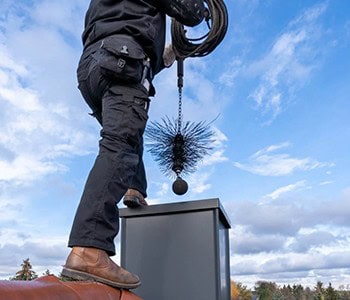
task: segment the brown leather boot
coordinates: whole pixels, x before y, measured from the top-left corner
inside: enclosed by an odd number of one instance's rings
[[[128,189],[124,196],[123,202],[127,207],[132,208],[136,208],[142,206],[147,206],[148,204],[144,198],[144,197],[139,191],[129,188],[131,189]]]
[[[112,261],[104,250],[94,248],[78,247],[73,247],[73,248],[67,259],[66,263],[63,267],[62,276],[69,277],[78,280],[91,280],[103,283],[115,287],[119,288],[132,289],[138,287],[141,283],[139,277],[125,270]]]

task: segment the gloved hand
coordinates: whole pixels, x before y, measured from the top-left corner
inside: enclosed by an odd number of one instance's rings
[[[164,66],[168,68],[173,64],[176,58],[173,48],[172,44],[169,44],[164,48],[163,57]]]
[[[160,6],[164,8],[166,14],[182,24],[186,26],[192,27],[197,25],[201,23],[203,19],[203,15],[205,7],[203,0],[159,0],[153,2],[159,2]]]

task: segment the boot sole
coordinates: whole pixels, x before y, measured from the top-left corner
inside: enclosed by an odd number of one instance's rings
[[[127,289],[132,289],[136,288],[141,285],[141,282],[140,282],[133,284],[129,284],[112,281],[92,274],[67,268],[63,267],[61,274],[62,276],[70,278],[81,281],[94,281],[102,283],[116,288]]]

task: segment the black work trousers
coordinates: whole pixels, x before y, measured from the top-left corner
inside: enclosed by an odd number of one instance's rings
[[[134,188],[146,196],[146,180],[144,166],[142,159],[143,149],[143,142],[142,138],[148,117],[148,111],[149,103],[148,92],[140,83],[130,84],[106,77],[102,73],[96,59],[100,50],[97,48],[95,52],[88,55],[83,55],[79,63],[78,74],[79,88],[85,100],[92,110],[94,115],[102,126],[98,155],[88,177],[75,217],[71,231],[68,246],[94,247],[105,250],[109,255],[115,255],[114,239],[119,230],[119,216],[117,204],[122,198],[128,188]]]

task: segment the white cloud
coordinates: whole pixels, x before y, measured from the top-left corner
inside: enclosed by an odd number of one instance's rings
[[[325,13],[326,10],[328,5],[327,2],[323,2],[325,3],[319,3],[307,9],[299,16],[292,21],[291,20],[290,25],[294,25],[303,24],[306,22],[312,22],[317,20],[321,15]]]
[[[327,223],[334,225],[349,227],[350,225],[350,194],[349,189],[344,189],[343,194],[338,198],[334,200],[330,203],[327,201],[320,201],[320,202],[315,209],[315,213],[320,220],[327,220]]]
[[[12,71],[16,74],[23,76],[28,75],[28,71],[24,66],[13,61],[8,53],[7,54],[6,48],[1,45],[0,46],[0,68],[3,69],[7,70]],[[2,84],[9,83],[10,81],[8,77],[8,73],[2,72],[0,74],[1,75],[0,79]]]
[[[20,73],[16,74],[16,70],[18,65],[12,64],[10,60],[7,65],[0,66],[0,97],[4,101],[6,101],[21,111],[34,111],[41,110],[42,108],[38,100],[38,96],[36,92],[28,88],[23,88],[19,83],[17,77]],[[21,70],[18,71],[21,72]]]
[[[202,163],[203,166],[207,166],[222,162],[227,161],[228,159],[228,158],[224,156],[224,149],[220,149],[213,152],[209,155],[205,157]]]
[[[276,38],[269,51],[261,59],[241,68],[246,76],[253,76],[258,78],[258,86],[250,93],[249,98],[253,99],[255,106],[266,118],[265,124],[270,124],[279,114],[285,110],[289,100],[298,89],[306,83],[312,71],[319,64],[319,60],[315,59],[319,50],[317,45],[321,42],[320,26],[317,22],[325,11],[327,6],[322,4],[311,7],[290,23],[282,34]],[[236,75],[233,72],[232,76]]]
[[[328,185],[333,183],[335,182],[330,180],[328,181],[324,181],[318,184],[321,186],[326,185]]]
[[[188,184],[190,188],[191,193],[195,194],[199,194],[202,193],[207,190],[211,187],[211,185],[208,181],[210,177],[210,173],[197,171],[196,173],[191,175],[188,179]]]
[[[96,137],[97,130],[83,121],[88,118],[81,118],[83,111],[84,104],[76,87],[75,72],[77,62],[76,51],[70,47],[75,38],[80,44],[80,33],[82,18],[77,18],[76,14],[82,14],[82,8],[87,5],[82,1],[75,2],[65,1],[65,5],[60,1],[43,1],[39,3],[28,3],[20,5],[15,5],[10,3],[4,4],[7,12],[0,21],[1,32],[0,49],[0,102],[3,109],[0,119],[2,126],[0,137],[0,145],[1,153],[7,154],[0,158],[0,180],[5,180],[14,184],[23,183],[30,183],[49,174],[67,171],[67,166],[61,161],[64,157],[89,154],[97,144]],[[65,41],[71,33],[70,42]],[[41,37],[33,42],[33,37]],[[49,5],[50,9],[43,13]]]
[[[299,232],[288,246],[289,249],[299,252],[305,252],[313,248],[321,247],[325,248],[325,245],[329,246],[333,246],[333,248],[329,248],[331,252],[334,247],[339,247],[343,238],[340,236],[338,236],[331,232],[323,230],[314,230],[313,232],[304,234]],[[334,243],[334,245],[331,244]]]
[[[277,282],[280,284],[299,283],[305,286],[313,286],[318,280],[340,284],[347,282],[350,278],[349,260],[350,250],[349,220],[347,220],[350,212],[349,189],[344,189],[340,195],[328,200],[319,199],[316,203],[309,203],[300,198],[291,199],[287,202],[275,201],[268,203],[241,202],[232,204],[231,209],[227,210],[232,214],[230,218],[233,222],[233,227],[230,233],[231,257],[231,272],[234,280],[253,285],[257,280],[265,280]],[[304,183],[300,182],[297,186],[303,187]]]
[[[76,202],[72,202],[70,211],[67,207],[68,203],[64,201],[60,203],[61,219],[54,227],[43,228],[55,218],[58,210],[46,209],[48,205],[54,205],[58,203],[54,200],[62,196],[64,200],[77,197],[78,178],[68,179],[59,176],[68,171],[70,159],[77,156],[84,156],[96,150],[97,146],[98,129],[91,120],[89,124],[86,107],[76,87],[75,73],[80,51],[74,48],[75,43],[80,46],[80,36],[83,20],[82,6],[87,6],[86,1],[80,0],[74,2],[64,1],[45,1],[24,3],[1,1],[0,10],[4,13],[0,19],[0,104],[2,108],[0,116],[1,131],[0,136],[0,260],[1,278],[7,278],[18,270],[23,259],[29,257],[39,273],[47,268],[57,274],[67,254],[67,236],[57,236],[67,231],[66,225]],[[46,12],[46,16],[52,13],[52,17],[45,20],[39,16],[46,3],[56,9]],[[64,190],[69,185],[64,180],[69,180],[70,193]],[[44,210],[47,214],[38,216]],[[79,18],[73,14],[82,14]],[[51,236],[50,231],[56,231]]]
[[[169,184],[164,182],[161,185],[160,190],[159,190],[156,192],[157,196],[161,197],[165,195],[169,192]]]
[[[231,245],[230,248],[232,254],[235,255],[239,254],[241,255],[256,254],[264,252],[265,253],[276,251],[276,249],[282,249],[287,240],[288,239],[284,236],[276,234],[255,234],[245,227],[245,226],[235,225],[230,232]]]
[[[0,135],[0,147],[12,153],[12,157],[8,160],[1,158],[0,163],[0,180],[19,182],[32,181],[46,175],[51,173],[65,171],[66,167],[56,160],[59,156],[74,155],[83,155],[89,152],[86,142],[92,139],[92,135],[73,130],[74,127],[63,114],[68,111],[59,109],[60,104],[52,104],[48,103],[44,104],[47,100],[41,98],[39,93],[31,88],[24,86],[21,82],[25,81],[28,75],[26,66],[17,63],[4,51],[0,50],[0,54],[7,56],[6,63],[3,61],[0,68],[0,102],[5,111],[2,117],[3,126]]]
[[[285,236],[292,236],[298,232],[304,225],[306,218],[304,210],[295,203],[281,204],[277,202],[267,203],[261,203],[245,202],[243,203],[237,203],[236,206],[232,209],[233,217],[230,219],[235,219],[237,224],[243,225],[248,227],[250,231],[256,234],[268,235],[269,234],[277,234]]]
[[[70,33],[76,36],[80,36],[83,23],[82,13],[87,7],[87,2],[84,0],[77,0],[72,3],[71,1],[67,0],[55,0],[51,1],[43,1],[40,3],[38,3],[32,13],[32,17],[36,22],[42,26],[51,26],[54,28],[60,27],[60,29]]]
[[[209,153],[208,155],[203,158],[203,160],[200,165],[203,166],[208,166],[223,162],[228,160],[228,159],[224,154],[226,146],[226,143],[228,139],[226,135],[217,128],[215,128],[217,127],[213,128],[214,133],[212,147],[213,148]]]
[[[289,32],[282,35],[275,43],[272,47],[271,52],[262,60],[251,65],[248,72],[259,72],[261,77],[261,84],[251,93],[250,97],[255,101],[257,108],[262,110],[265,113],[271,113],[272,115],[271,119],[273,119],[282,112],[281,100],[286,97],[279,85],[287,84],[284,81],[290,82],[292,80],[297,80],[304,79],[310,71],[310,67],[304,66],[299,62],[294,49],[305,40],[305,32],[302,31],[293,33]]]
[[[312,287],[319,280],[327,282],[336,282],[339,284],[347,282],[350,278],[350,270],[348,265],[350,249],[349,244],[343,245],[336,242],[336,238],[329,233],[322,233],[324,239],[313,240],[310,245],[313,247],[304,247],[303,252],[283,251],[277,249],[283,249],[283,240],[278,241],[278,237],[268,237],[262,236],[262,240],[271,243],[271,248],[260,242],[257,235],[253,240],[249,235],[247,237],[248,241],[247,245],[252,251],[246,250],[248,254],[234,253],[231,257],[231,274],[234,280],[250,285],[254,285],[255,281],[262,280],[277,282],[282,285],[285,284],[299,284]],[[253,248],[261,245],[263,251],[255,253]],[[323,247],[323,242],[335,244],[331,247]],[[277,247],[273,251],[273,246]],[[236,242],[233,238],[232,243]]]
[[[64,166],[54,162],[42,161],[35,156],[23,155],[10,162],[0,161],[0,180],[10,181],[15,182],[31,181],[42,177],[48,174],[67,170]]]
[[[235,58],[230,62],[229,67],[219,78],[220,85],[221,84],[223,84],[229,87],[232,87],[234,84],[235,80],[239,75],[241,71],[242,62],[239,58]]]
[[[23,208],[26,201],[25,201],[24,197],[13,197],[12,195],[8,195],[5,193],[1,193],[0,196],[0,224],[2,223],[7,225],[8,227],[9,223],[11,227],[14,227],[17,223],[21,223],[23,221],[23,217],[21,215],[23,212]],[[0,231],[1,232],[5,231],[5,226],[3,225],[1,230]],[[0,245],[2,241],[6,241],[4,240],[0,240]],[[4,189],[2,185],[0,189]]]
[[[17,271],[19,270],[23,260],[29,258],[33,267],[33,270],[40,276],[48,269],[52,272],[57,275],[61,270],[69,251],[66,245],[66,237],[57,237],[53,238],[49,236],[43,236],[40,238],[31,238],[18,232],[14,234],[13,231],[10,237],[7,233],[0,234],[1,239],[8,238],[6,243],[0,244],[0,257],[2,258],[0,264],[0,278],[5,279],[14,276]],[[21,241],[16,242],[16,235]]]
[[[291,143],[289,142],[284,142],[279,144],[273,145],[271,145],[257,152],[256,155],[259,155],[260,153],[271,152],[291,146]]]
[[[334,165],[332,163],[328,163],[320,162],[316,160],[309,157],[303,158],[298,158],[292,157],[288,154],[282,153],[283,154],[273,153],[273,152],[282,148],[289,146],[289,143],[281,143],[283,144],[269,146],[258,151],[249,157],[249,159],[247,163],[234,162],[234,166],[240,169],[250,172],[254,174],[265,176],[282,176],[287,175],[299,170],[303,171],[307,171],[323,167],[330,167]]]
[[[286,186],[281,187],[266,195],[262,198],[275,200],[277,199],[282,195],[305,187],[305,181],[303,180],[304,181],[299,181],[293,184],[290,184]]]

